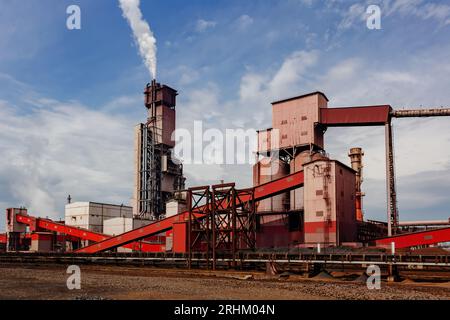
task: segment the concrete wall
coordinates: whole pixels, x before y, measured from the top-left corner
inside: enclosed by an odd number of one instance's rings
[[[285,148],[302,145],[314,144],[322,148],[324,143],[323,138],[323,132],[315,128],[314,123],[319,122],[320,112],[320,108],[327,108],[327,100],[322,94],[316,93],[317,94],[308,95],[279,102],[273,103],[272,112],[272,129],[279,129],[279,148]]]
[[[134,133],[134,179],[133,193],[131,201],[131,205],[133,208],[133,215],[139,215],[138,208],[139,195],[140,183],[140,174],[139,174],[141,166],[141,156],[142,134],[143,124],[139,124],[135,126]]]
[[[337,162],[336,165],[336,173],[338,178],[336,180],[336,190],[337,194],[336,196],[338,200],[336,209],[338,220],[337,230],[340,243],[345,242],[352,242],[357,241],[357,229],[355,200],[356,192],[356,185],[355,172],[347,167]]]
[[[305,243],[313,245],[319,243],[333,245],[338,245],[342,242],[347,242],[356,241],[355,196],[355,172],[350,168],[336,161],[316,160],[304,165],[305,180],[304,195],[304,200],[305,208],[304,217]],[[326,178],[327,163],[329,163],[329,176]]]
[[[253,185],[255,186],[263,184],[280,178],[285,176],[289,174],[289,165],[282,161],[273,161],[267,164],[267,157],[264,161],[260,161],[254,165],[253,170]],[[285,212],[288,207],[289,196],[289,192],[287,192],[258,202],[257,207],[257,212]]]
[[[289,229],[289,221],[288,214],[274,214],[272,215],[260,215],[258,219],[260,223],[259,228],[256,234],[256,238],[257,248],[282,248],[293,247],[304,242],[302,229],[291,231]]]
[[[132,208],[127,206],[114,205],[90,202],[74,202],[65,206],[65,223],[68,225],[87,229],[96,232],[103,233],[103,224],[105,220],[118,217],[125,217],[132,218]]]
[[[31,235],[31,245],[30,249],[31,251],[42,252],[48,252],[52,251],[53,243],[53,235],[52,233],[42,232],[36,232]]]
[[[186,201],[172,200],[171,200],[166,203],[166,217],[170,217],[178,214],[183,212],[187,210],[187,205]]]
[[[163,105],[156,108],[157,116],[157,127],[161,130],[157,137],[158,143],[162,143],[169,146],[174,147],[176,142],[172,138],[172,134],[175,129],[175,110]]]
[[[115,217],[104,221],[103,229],[103,233],[111,236],[115,236],[141,227],[147,225],[153,221],[142,219],[137,219],[126,217]],[[132,249],[120,247],[116,249],[119,252],[132,252]]]
[[[5,214],[6,219],[5,224],[7,233],[12,232],[19,232],[21,233],[26,232],[27,225],[20,223],[19,224],[16,220],[16,214],[28,215],[27,210],[28,209],[13,208],[10,208],[6,209],[6,216]]]
[[[265,130],[259,130],[257,133],[257,151],[260,152],[265,152],[271,150],[271,141],[272,129],[267,129]]]

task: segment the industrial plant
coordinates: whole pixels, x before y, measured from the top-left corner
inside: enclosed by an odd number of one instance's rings
[[[147,119],[135,127],[134,150],[134,186],[131,206],[90,202],[72,202],[70,196],[65,207],[65,220],[58,221],[36,216],[25,208],[6,208],[6,231],[1,235],[2,259],[33,259],[41,255],[83,261],[108,257],[114,259],[147,259],[152,262],[189,268],[228,269],[252,268],[261,263],[286,263],[306,267],[338,264],[345,265],[375,263],[386,269],[391,280],[400,269],[412,267],[439,270],[449,270],[448,254],[414,254],[416,249],[435,247],[450,241],[450,221],[402,221],[397,205],[393,137],[391,123],[393,118],[450,116],[450,109],[396,109],[389,105],[342,107],[330,107],[328,97],[323,92],[313,92],[272,102],[272,127],[257,131],[257,161],[253,167],[253,186],[243,189],[230,182],[209,186],[197,186],[186,188],[182,163],[173,156],[174,141],[172,132],[176,129],[176,90],[153,80],[144,89],[144,104],[149,113]],[[326,150],[325,138],[328,127],[385,126],[386,173],[388,206],[386,221],[372,221],[364,215],[364,197],[371,190],[364,190],[364,145],[349,149],[346,163],[330,158]]]

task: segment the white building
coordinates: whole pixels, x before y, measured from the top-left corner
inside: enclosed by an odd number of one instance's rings
[[[114,218],[132,218],[132,207],[121,205],[106,204],[93,202],[76,202],[65,205],[65,224],[90,230],[95,232],[104,233],[103,231],[104,221]]]

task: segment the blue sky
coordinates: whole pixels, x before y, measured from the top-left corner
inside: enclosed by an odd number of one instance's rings
[[[190,129],[194,120],[203,120],[208,128],[266,128],[271,124],[270,101],[316,90],[325,92],[332,106],[390,104],[395,107],[450,106],[450,7],[446,1],[397,0],[369,1],[303,0],[267,1],[166,1],[144,0],[141,9],[157,40],[158,80],[178,89],[177,126]],[[69,192],[75,200],[127,203],[131,195],[133,159],[132,152],[133,125],[145,119],[145,109],[142,104],[142,91],[149,77],[117,1],[2,0],[0,6],[0,147],[3,155],[0,160],[0,208],[23,205],[29,207],[32,214],[54,217],[62,217],[65,198]],[[400,215],[404,220],[449,218],[450,162],[450,120],[442,119],[395,120],[396,160]],[[384,140],[382,128],[329,129],[326,135],[326,147],[331,156],[347,163],[348,148],[358,145],[365,149],[366,158],[364,190],[366,194],[366,217],[374,219],[385,219]],[[251,168],[245,165],[200,167],[193,165],[185,167],[189,185],[212,183],[222,179],[244,186],[251,185]],[[368,30],[364,11],[370,3],[381,6],[382,30]],[[82,30],[66,29],[66,7],[75,3],[81,7]]]

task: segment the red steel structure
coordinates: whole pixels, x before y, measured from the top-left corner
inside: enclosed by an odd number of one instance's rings
[[[185,221],[189,221],[190,211],[186,211],[181,213],[158,221],[148,225],[99,242],[89,246],[87,246],[76,251],[79,253],[95,253],[113,249],[120,246],[172,229],[174,224]],[[304,182],[304,178],[303,171],[300,171],[287,176],[267,183],[254,188],[254,201],[259,201],[302,186]],[[249,195],[245,196],[242,196],[240,200],[245,201],[249,199]],[[195,216],[205,216],[201,213],[194,213]]]
[[[320,108],[320,122],[316,125],[325,127],[370,126],[385,126],[386,170],[386,178],[388,197],[388,236],[395,234],[399,221],[397,203],[395,180],[393,141],[393,136],[391,122],[391,118],[424,117],[450,116],[450,108],[415,109],[399,110],[393,110],[390,105],[379,105],[375,106],[348,107],[334,108]]]
[[[318,97],[319,113],[310,115],[314,120],[314,137],[318,136],[316,143],[320,146],[323,142],[320,138],[320,132],[328,127],[369,126],[385,126],[386,144],[386,167],[388,199],[388,223],[389,237],[376,240],[376,245],[384,246],[394,241],[397,248],[426,245],[450,241],[450,228],[435,229],[416,233],[402,234],[391,236],[395,231],[398,224],[398,217],[395,184],[392,130],[391,123],[391,118],[443,116],[450,116],[450,109],[399,110],[395,111],[388,105],[335,108],[325,107],[327,99],[321,92]],[[113,249],[122,246],[136,250],[157,252],[165,250],[165,246],[147,244],[139,240],[179,227],[184,228],[182,224],[187,222],[189,226],[185,233],[188,243],[187,247],[190,252],[194,249],[192,240],[193,223],[203,223],[208,226],[203,228],[208,244],[210,238],[209,231],[219,231],[219,242],[222,246],[227,245],[227,234],[234,231],[229,228],[220,229],[223,222],[222,218],[211,215],[211,211],[223,211],[224,215],[234,212],[237,206],[236,197],[231,197],[231,207],[229,202],[231,193],[215,191],[218,197],[208,195],[206,204],[195,203],[195,210],[192,210],[194,204],[190,203],[189,210],[173,216],[162,219],[150,224],[113,237],[108,236],[54,222],[47,219],[34,218],[26,215],[17,214],[17,221],[29,225],[33,229],[39,228],[62,233],[83,239],[90,240],[96,243],[77,250],[76,253],[97,253]],[[255,202],[279,195],[303,186],[305,177],[302,170],[283,177],[252,188],[252,192],[241,196],[240,201],[243,203],[251,199]],[[278,101],[276,107],[281,110],[285,101]],[[217,240],[217,233],[212,238]],[[212,242],[213,248],[218,243]],[[287,135],[286,142],[291,138]],[[194,188],[196,192],[202,189]],[[204,191],[210,187],[208,187],[204,187]]]
[[[16,218],[17,222],[31,226],[30,227],[30,231],[45,230],[56,232],[68,235],[74,238],[98,242],[108,239],[109,236],[84,229],[70,226],[47,219],[39,218],[21,214],[16,214]],[[160,252],[165,250],[165,246],[160,244],[152,244],[142,241],[134,242],[123,245],[123,247],[139,251],[148,252]]]
[[[439,243],[450,242],[450,227],[442,228],[424,231],[412,233],[405,234],[401,234],[394,236],[375,240],[376,246],[383,247],[387,247],[391,246],[391,242],[395,244],[395,248],[405,248],[419,246],[435,244]]]

